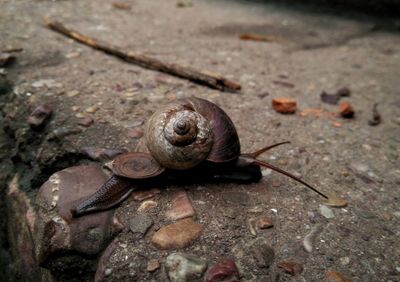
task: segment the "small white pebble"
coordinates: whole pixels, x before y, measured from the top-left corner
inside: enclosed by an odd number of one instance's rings
[[[104,276],[109,276],[112,272],[113,271],[109,268],[107,268],[104,273],[106,275]]]
[[[263,169],[261,173],[263,174],[261,175],[265,177],[268,176],[272,173],[272,170],[270,169]]]
[[[277,209],[274,208],[270,210],[273,212],[276,213],[278,212]]]

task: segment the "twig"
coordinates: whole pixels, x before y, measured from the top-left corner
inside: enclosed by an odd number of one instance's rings
[[[218,74],[215,74],[203,71],[199,71],[192,68],[171,63],[166,63],[154,58],[145,55],[132,52],[127,52],[118,47],[94,39],[66,27],[61,23],[55,20],[47,18],[44,18],[46,24],[49,28],[75,40],[96,49],[117,57],[127,62],[135,64],[145,68],[162,72],[182,78],[187,79],[193,82],[221,90],[236,91],[240,90],[241,86],[236,82],[230,80]]]

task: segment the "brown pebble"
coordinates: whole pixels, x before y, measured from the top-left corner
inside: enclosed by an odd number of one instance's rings
[[[290,275],[294,276],[298,274],[302,273],[303,269],[303,265],[299,263],[292,261],[282,261],[277,264],[277,266],[280,268],[286,273],[290,274]]]
[[[352,106],[347,102],[342,102],[339,107],[340,111],[340,115],[345,118],[352,118],[354,115],[354,110]]]
[[[350,96],[351,92],[349,88],[347,87],[343,87],[339,89],[338,89],[336,93],[336,95],[343,97],[346,97]]]
[[[327,269],[329,270],[326,270],[326,282],[351,282],[352,280],[346,277],[342,274],[339,272],[331,270]]]
[[[127,135],[129,136],[127,137],[134,138],[140,138],[144,135],[144,131],[141,129],[133,129],[129,131]]]
[[[214,282],[223,281],[230,282],[239,281],[240,277],[239,271],[234,261],[230,259],[223,259],[216,264],[209,270],[205,279],[206,282]]]
[[[45,122],[51,115],[52,113],[52,109],[49,105],[43,104],[38,106],[33,110],[33,111],[28,118],[28,124],[35,128],[41,127]]]
[[[153,272],[160,268],[160,264],[158,260],[156,259],[152,259],[148,261],[147,266],[147,271],[149,272]]]
[[[130,10],[131,8],[131,6],[129,4],[121,2],[113,2],[112,5],[114,8],[122,10]]]
[[[334,122],[333,121],[332,126],[338,128],[342,127],[342,123],[338,122]]]
[[[165,214],[168,219],[172,220],[176,220],[195,216],[195,211],[187,194],[185,191],[179,191],[174,197],[171,202],[171,207]]]
[[[273,223],[271,218],[264,216],[260,218],[259,219],[257,223],[258,228],[261,229],[265,229],[273,227]]]
[[[274,110],[280,113],[285,114],[294,114],[297,108],[297,103],[295,99],[287,98],[272,99],[272,106]]]
[[[0,53],[0,67],[3,67],[13,62],[16,58],[15,56],[7,53]]]
[[[89,117],[86,117],[84,118],[80,120],[79,120],[78,124],[82,126],[87,127],[91,126],[94,122],[93,118]]]
[[[183,248],[188,246],[201,235],[203,229],[202,225],[194,222],[192,218],[188,218],[179,221],[173,224],[168,225],[163,227],[156,232],[153,236],[151,241],[157,248],[166,250],[169,249],[174,249]]]
[[[146,199],[152,198],[153,197],[161,192],[159,189],[155,188],[154,188],[150,190],[134,191],[133,194],[134,200],[138,201],[142,201]]]

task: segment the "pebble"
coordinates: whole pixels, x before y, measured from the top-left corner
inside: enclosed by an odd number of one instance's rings
[[[69,97],[74,97],[80,94],[81,93],[77,90],[73,90],[66,93],[68,94],[65,94]]]
[[[335,216],[332,210],[326,206],[324,205],[320,205],[319,208],[321,215],[328,219],[331,219],[335,217]]]
[[[81,129],[63,127],[59,127],[50,132],[47,138],[47,140],[56,140],[56,139],[60,140],[65,137],[71,135],[76,134],[81,132]]]
[[[326,270],[326,282],[351,282],[351,279],[350,279],[346,277],[342,274],[339,272],[331,270],[327,269],[329,270]]]
[[[153,197],[161,192],[159,189],[155,188],[154,188],[150,190],[135,191],[133,192],[133,196],[134,200],[138,201],[142,201],[146,199],[152,198]]]
[[[39,80],[32,83],[31,86],[35,88],[40,88],[46,86],[48,88],[62,88],[63,86],[63,84],[59,83],[52,79],[41,79],[43,80]]]
[[[138,214],[129,220],[129,227],[132,233],[136,233],[142,236],[143,237],[149,229],[154,223],[152,219],[149,215],[145,214]]]
[[[148,272],[153,272],[160,268],[160,264],[158,260],[156,259],[152,259],[150,260],[149,260],[147,264],[147,268],[146,268]]]
[[[76,112],[80,110],[80,106],[72,106],[71,109],[73,112]]]
[[[0,67],[2,67],[6,66],[15,60],[17,58],[13,55],[8,53],[0,53]]]
[[[284,272],[289,274],[293,276],[300,274],[303,270],[303,265],[299,263],[292,261],[282,261],[277,264],[278,268],[281,268]]]
[[[274,250],[263,237],[255,240],[250,243],[250,251],[256,261],[256,264],[260,267],[265,267],[267,268],[271,266],[274,260],[275,256]]]
[[[200,279],[206,270],[207,266],[207,262],[204,260],[192,255],[180,253],[172,253],[166,258],[165,265],[169,278],[173,282],[179,282],[192,281],[196,279]]]
[[[362,236],[361,234],[361,238],[365,241],[369,241],[370,240],[370,236],[368,235],[363,234]]]
[[[247,223],[250,233],[254,236],[258,235],[257,234],[257,230],[256,232],[255,226],[256,220],[253,218],[252,218],[248,220]]]
[[[88,113],[96,113],[99,109],[99,107],[97,106],[91,106],[87,108],[84,110]]]
[[[257,225],[259,229],[265,229],[273,227],[273,224],[272,219],[266,216],[262,216],[262,217],[258,219]]]
[[[162,249],[172,249],[183,248],[189,245],[198,238],[199,238],[203,230],[203,226],[200,224],[194,222],[192,218],[187,218],[161,228],[154,234],[152,238],[152,242],[157,248]]]
[[[68,53],[64,56],[68,59],[70,59],[75,58],[80,56],[80,53],[78,52],[70,52],[72,53]]]
[[[297,103],[295,99],[287,98],[276,98],[272,100],[272,106],[275,111],[279,113],[286,114],[292,114],[296,112],[297,107]]]
[[[223,216],[233,219],[235,219],[237,215],[236,212],[236,210],[232,208],[228,207],[223,207],[222,206],[221,211],[223,215]]]
[[[144,212],[154,208],[158,206],[157,202],[150,200],[142,202],[140,206],[138,207],[137,211],[140,212]]]
[[[350,262],[350,258],[348,257],[341,257],[339,260],[342,265],[344,265],[344,266],[349,264]]]
[[[362,174],[366,173],[371,169],[366,164],[358,162],[351,162],[349,166],[349,169],[353,171],[354,173],[358,173]]]
[[[192,0],[177,0],[176,4],[178,8],[179,7],[189,7],[193,6],[193,4]]]
[[[104,276],[108,276],[111,275],[112,271],[112,269],[108,268],[107,268],[104,273],[106,275]]]
[[[341,102],[339,106],[340,115],[345,118],[353,118],[355,113],[353,107],[347,102]]]
[[[127,136],[131,138],[139,138],[143,137],[144,133],[144,131],[142,129],[136,128],[134,129],[133,129],[129,131],[128,130]]]
[[[87,127],[91,126],[94,122],[93,118],[91,117],[86,117],[78,121],[78,124],[82,126]]]
[[[176,220],[185,218],[189,217],[193,217],[196,215],[195,211],[187,194],[185,191],[181,191],[176,194],[172,200],[172,204],[171,202],[172,207],[166,212],[166,217],[170,220]]]
[[[226,203],[236,204],[245,206],[248,205],[249,200],[249,196],[247,193],[235,191],[227,191],[221,194],[223,198]]]
[[[131,8],[131,6],[129,4],[121,2],[113,2],[112,5],[114,8],[122,10],[130,10]]]
[[[234,261],[230,259],[225,259],[220,261],[211,268],[208,272],[205,279],[206,282],[216,282],[220,281],[231,282],[238,281],[240,280],[240,276],[239,271]]]
[[[249,213],[255,213],[255,214],[263,212],[265,210],[260,206],[256,206],[252,208],[247,211]]]
[[[124,95],[127,97],[131,97],[135,96],[137,92],[126,92]]]
[[[317,234],[321,231],[321,229],[320,225],[315,225],[311,230],[305,237],[303,241],[303,246],[306,251],[310,253],[313,251],[313,243]]]
[[[49,105],[45,104],[41,104],[34,109],[28,118],[27,123],[31,126],[35,128],[38,128],[44,125],[45,121],[51,116],[53,111],[51,107]]]

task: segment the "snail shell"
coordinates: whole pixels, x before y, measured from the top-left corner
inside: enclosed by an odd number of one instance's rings
[[[127,153],[118,156],[113,160],[112,165],[112,169],[114,174],[125,177],[135,179],[140,179],[152,177],[161,174],[164,170],[157,161],[154,160],[151,155],[144,153]]]
[[[240,145],[237,133],[233,123],[224,111],[214,104],[208,101],[197,98],[187,98],[172,103],[154,113],[148,121],[145,136],[147,148],[156,161],[162,166],[166,168],[181,170],[191,168],[203,161],[208,160],[214,162],[224,162],[229,161],[237,157],[240,153]]]

